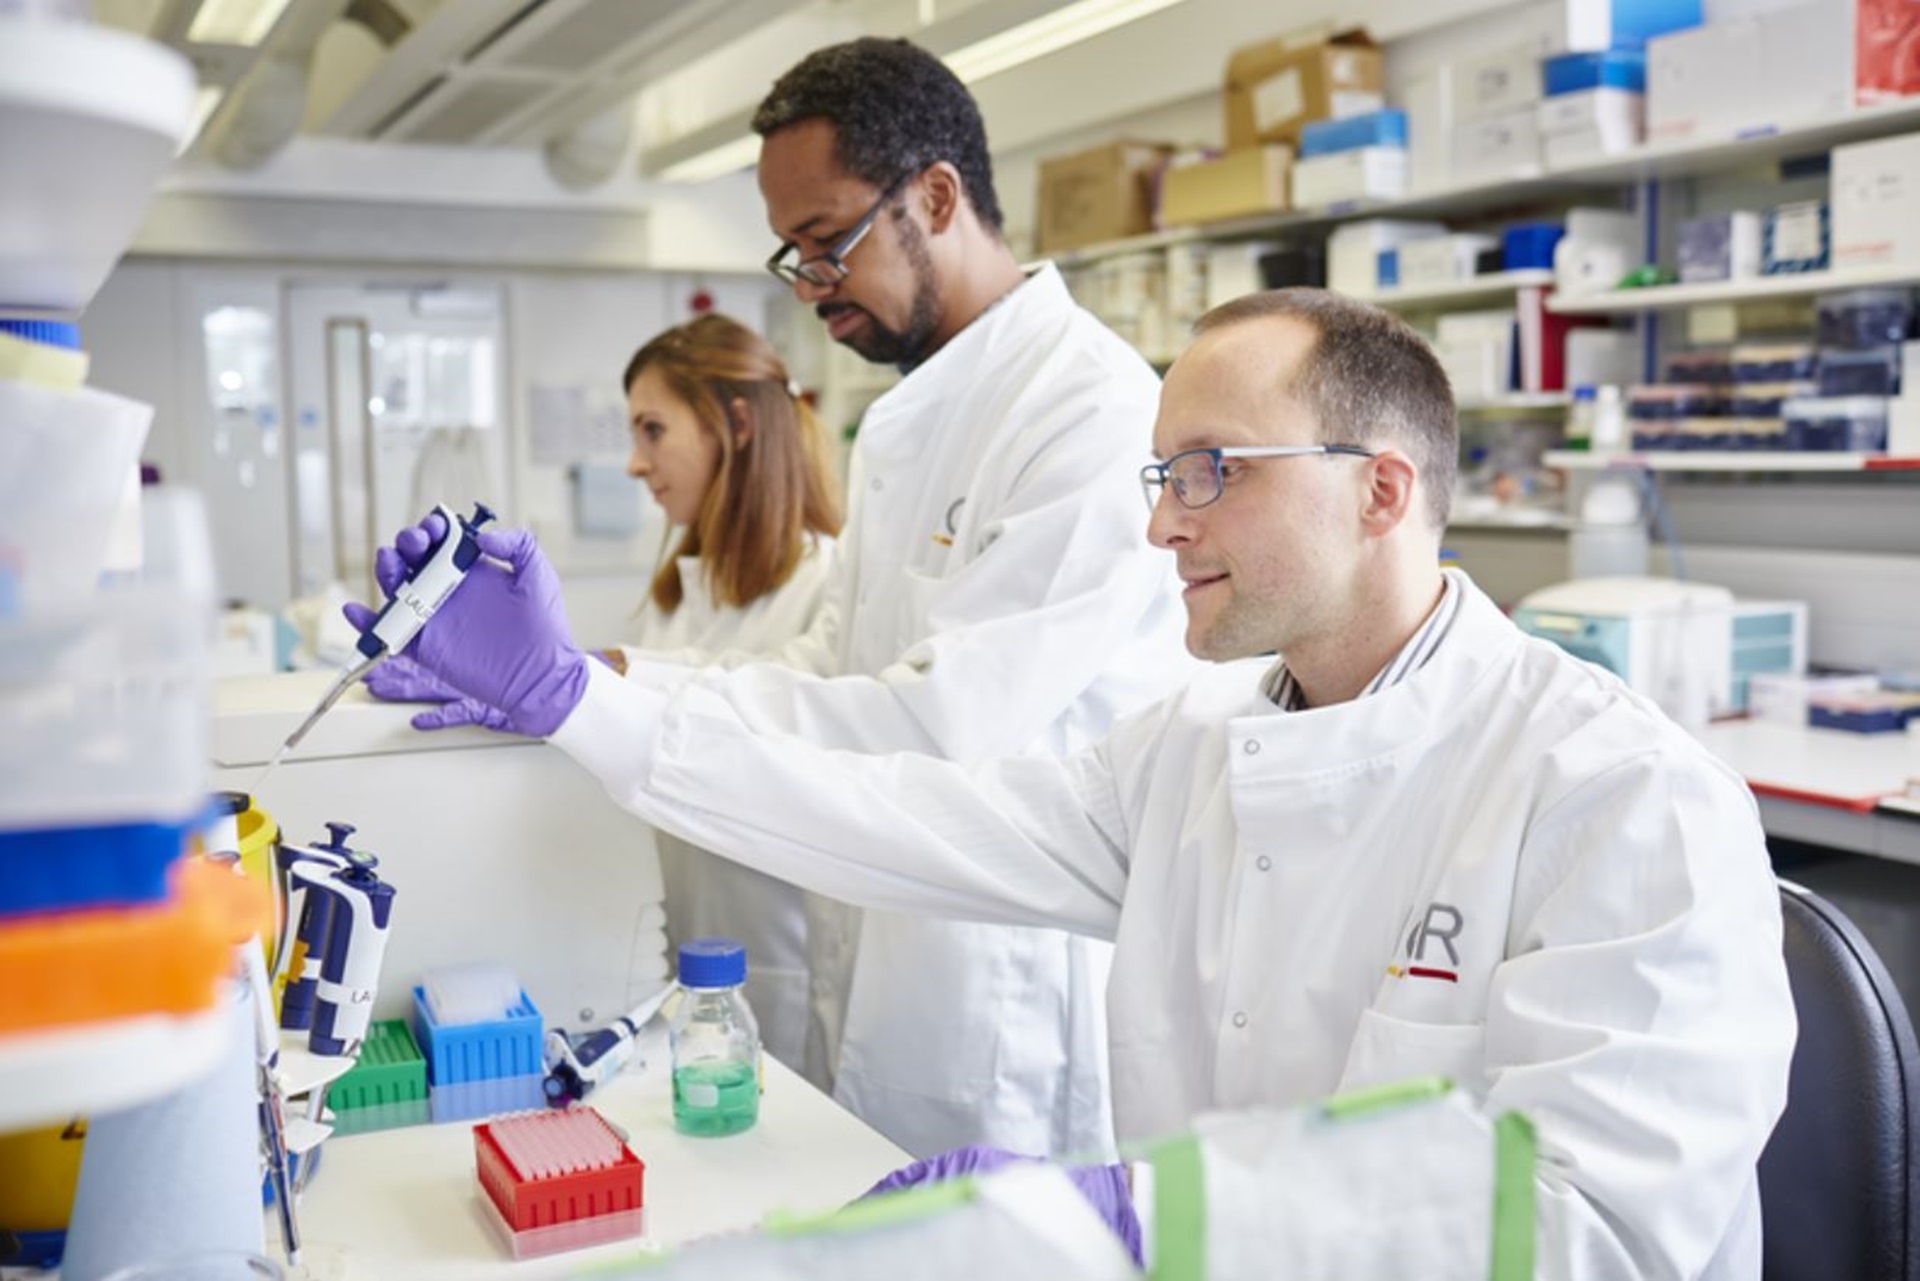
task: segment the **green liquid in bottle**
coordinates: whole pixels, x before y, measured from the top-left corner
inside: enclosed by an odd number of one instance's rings
[[[751,1064],[718,1062],[696,1064],[675,1069],[673,1073],[673,1107],[676,1129],[685,1134],[704,1137],[733,1135],[751,1128],[756,1121],[760,1094],[756,1071]]]

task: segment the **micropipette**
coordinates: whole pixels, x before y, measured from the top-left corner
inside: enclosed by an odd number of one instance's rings
[[[379,614],[360,637],[356,647],[362,658],[343,669],[340,676],[273,756],[249,790],[258,795],[260,782],[290,753],[350,688],[382,661],[401,651],[443,604],[481,555],[476,536],[481,526],[495,518],[492,511],[477,501],[472,519],[458,517],[444,503],[432,509],[446,521],[447,533],[423,565],[409,570]]]

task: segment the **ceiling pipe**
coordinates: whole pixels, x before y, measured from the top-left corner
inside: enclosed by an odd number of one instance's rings
[[[221,166],[242,170],[258,169],[282,149],[298,130],[304,115],[314,54],[322,34],[347,12],[351,0],[312,0],[291,6],[271,33],[267,48],[221,106],[210,126],[206,147]]]

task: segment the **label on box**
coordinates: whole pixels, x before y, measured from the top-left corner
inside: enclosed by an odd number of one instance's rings
[[[1815,261],[1823,257],[1821,207],[1817,202],[1779,207],[1773,230],[1773,260],[1783,262]]]
[[[1255,86],[1251,93],[1256,129],[1263,132],[1301,116],[1305,110],[1305,101],[1301,75],[1297,69],[1287,68]]]
[[[1329,97],[1331,117],[1344,118],[1366,114],[1384,109],[1384,99],[1381,94],[1371,91],[1346,90],[1332,92]]]

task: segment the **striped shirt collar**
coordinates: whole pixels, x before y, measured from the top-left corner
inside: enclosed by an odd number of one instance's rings
[[[1429,662],[1444,640],[1459,610],[1462,594],[1449,574],[1442,574],[1442,596],[1416,633],[1357,696],[1363,698],[1400,684]],[[1288,712],[1308,710],[1303,693],[1282,658],[1267,672],[1262,681],[1262,693],[1280,709]]]

